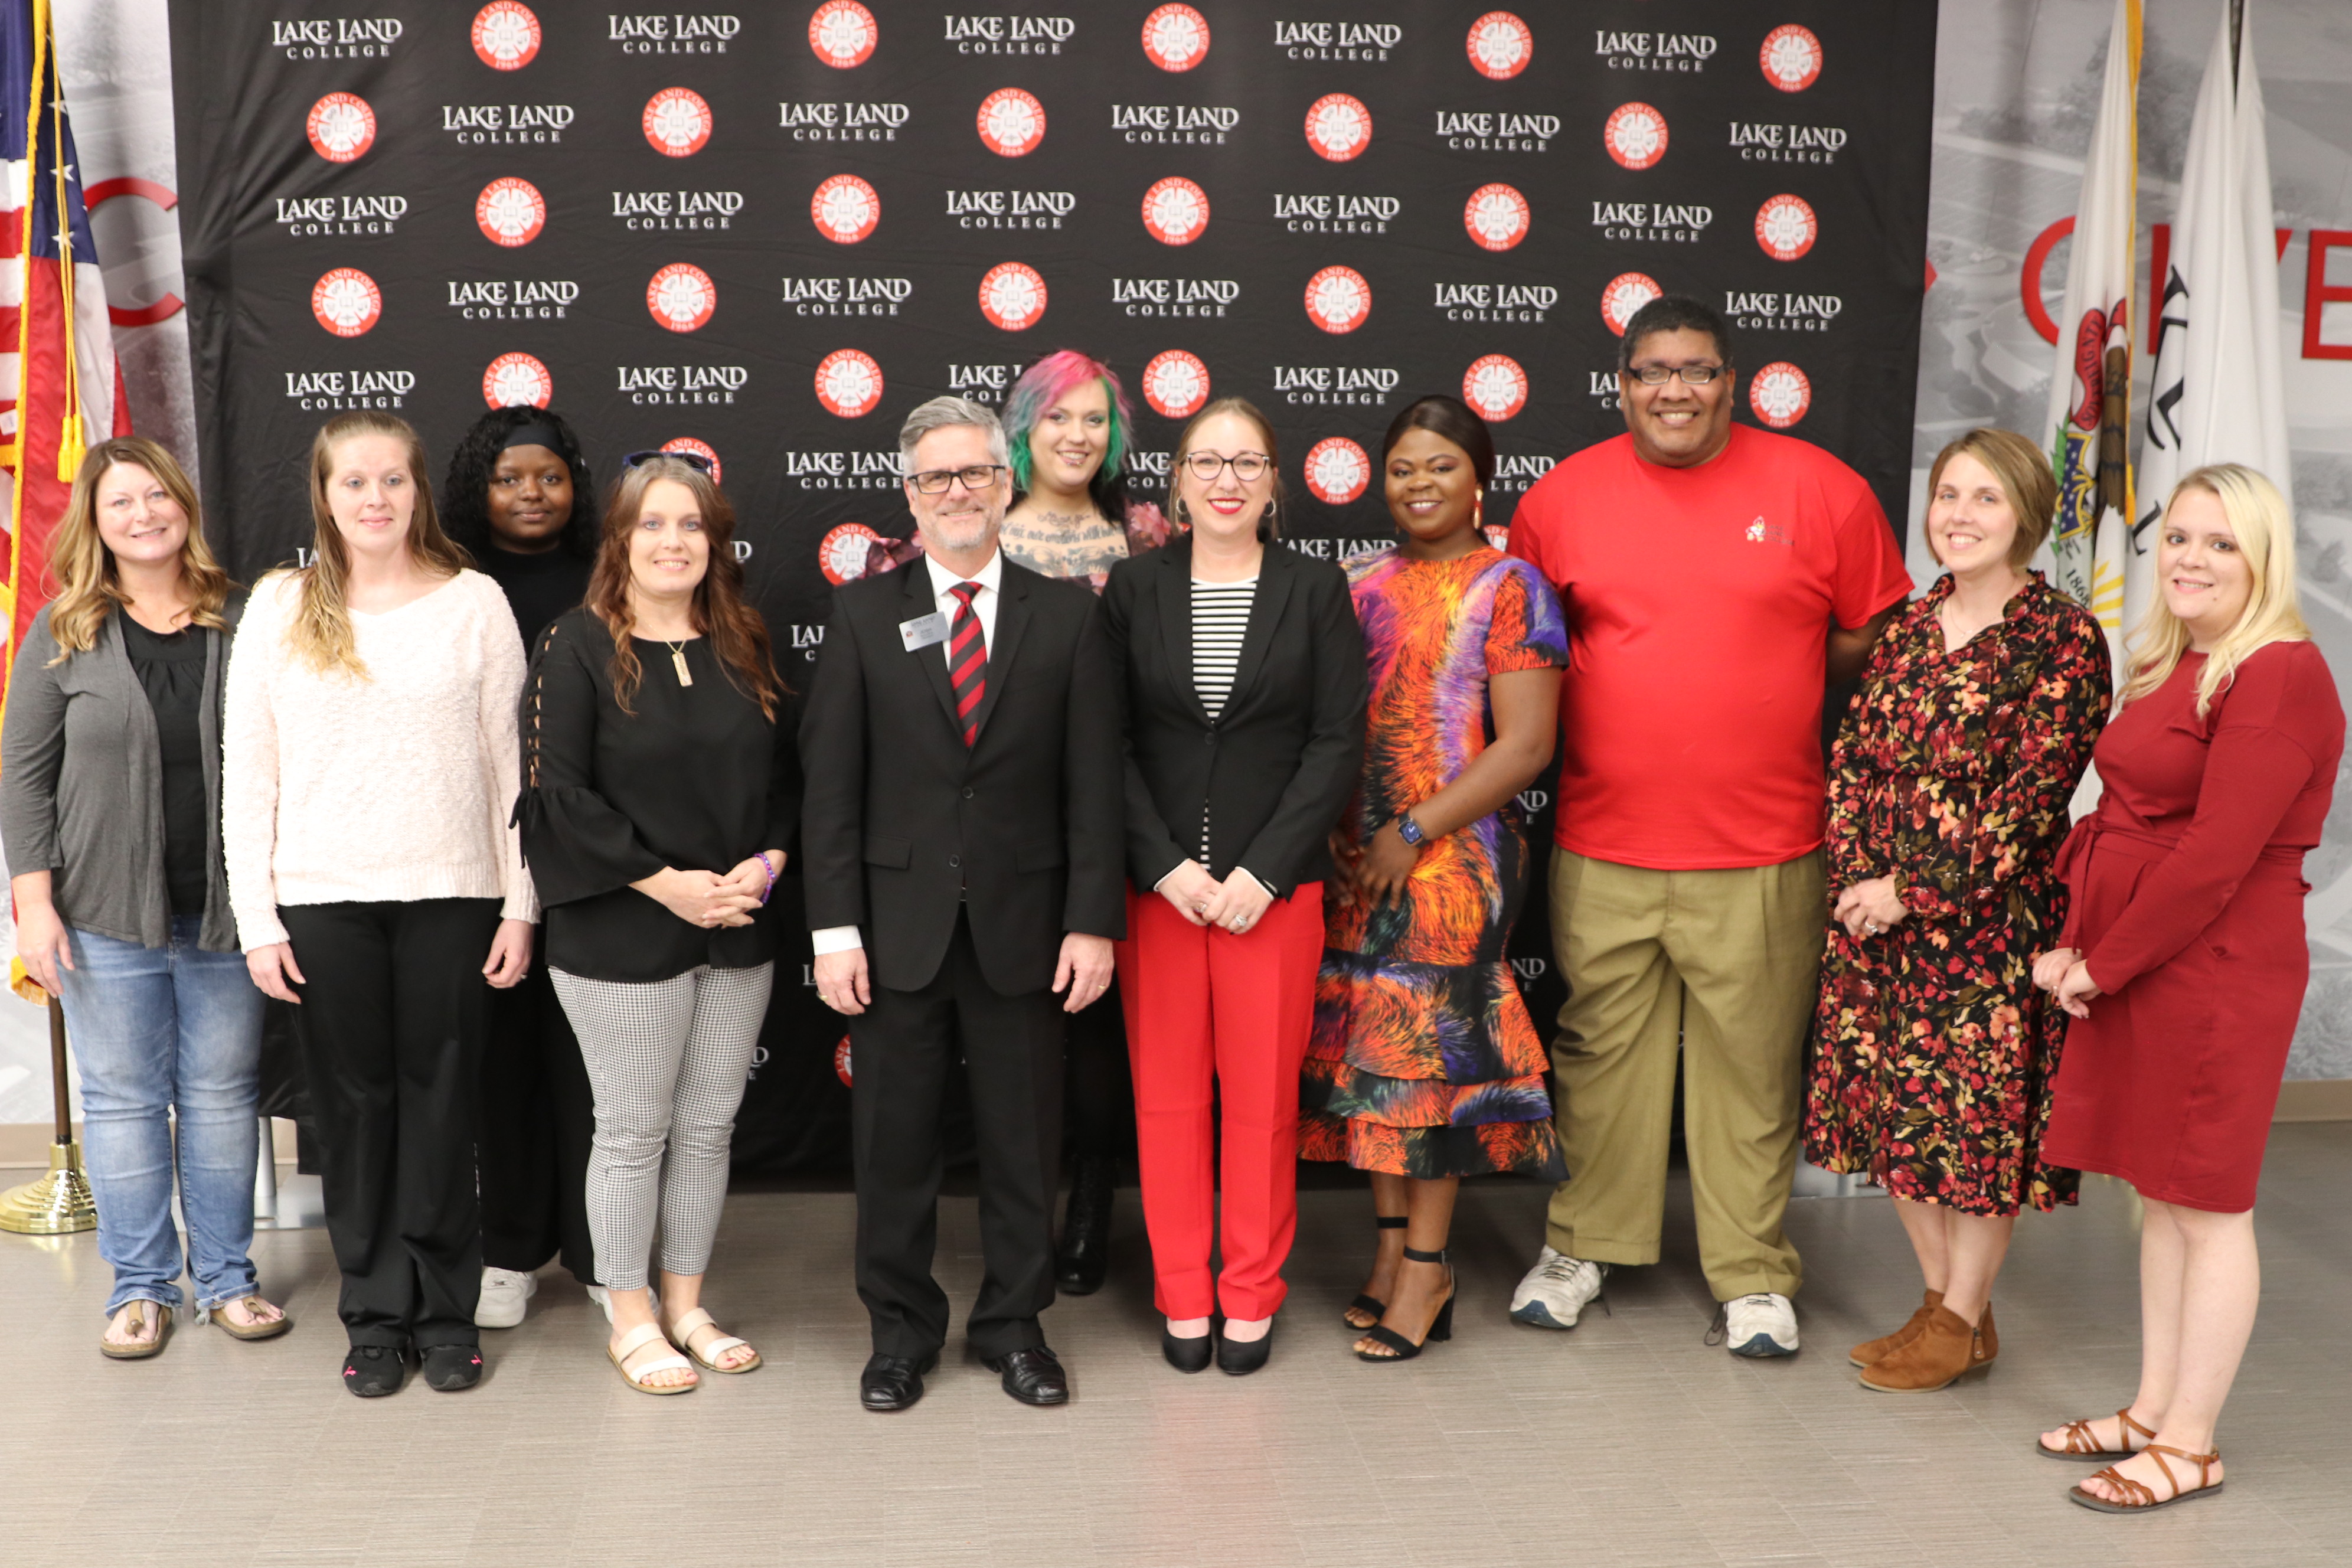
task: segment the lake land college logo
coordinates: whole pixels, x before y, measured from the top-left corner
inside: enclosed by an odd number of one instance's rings
[[[1647,303],[1662,295],[1664,290],[1654,279],[1642,273],[1630,271],[1615,277],[1604,288],[1601,302],[1602,319],[1612,333],[1622,336],[1633,315]]]
[[[1758,210],[1754,226],[1755,239],[1765,253],[1779,261],[1790,261],[1804,256],[1812,247],[1818,234],[1818,221],[1813,207],[1795,195],[1783,194],[1769,198]]]
[[[1372,121],[1369,109],[1354,96],[1334,92],[1318,99],[1309,107],[1305,122],[1305,134],[1311,148],[1321,157],[1331,162],[1348,162],[1360,155],[1369,145],[1372,133]]]
[[[1309,280],[1305,292],[1305,307],[1311,321],[1324,331],[1338,334],[1352,331],[1361,325],[1371,310],[1371,291],[1366,279],[1353,268],[1343,266],[1330,266],[1318,270]]]
[[[869,237],[878,223],[880,205],[877,193],[870,184],[855,174],[834,174],[822,183],[813,195],[810,209],[813,222],[821,234],[837,244],[856,244]]]
[[[1487,354],[1474,362],[1465,373],[1462,387],[1462,399],[1489,422],[1507,421],[1525,407],[1529,393],[1529,379],[1521,365],[1512,359],[1499,354]]]
[[[700,152],[709,140],[714,122],[709,103],[698,94],[681,86],[661,89],[648,100],[642,114],[642,129],[649,145],[668,157],[686,157]]]
[[[1183,72],[1194,68],[1206,58],[1211,43],[1211,31],[1205,16],[1191,5],[1170,4],[1158,6],[1145,19],[1141,33],[1141,48],[1152,64],[1166,72]]]
[[[709,321],[717,305],[715,285],[708,273],[692,264],[672,263],[660,268],[648,282],[646,297],[648,310],[656,321],[674,332],[696,331]]]
[[[552,378],[544,363],[525,353],[507,353],[494,359],[486,368],[482,379],[482,392],[487,405],[492,408],[521,405],[546,408],[552,398]]]
[[[816,58],[832,68],[847,69],[862,65],[873,53],[878,40],[878,25],[871,11],[856,0],[826,0],[813,13],[808,30],[809,44]]]
[[[1604,125],[1604,143],[1612,158],[1629,170],[1649,169],[1660,161],[1668,146],[1668,128],[1664,115],[1652,106],[1639,101],[1623,104],[1612,112]]]
[[[845,1087],[852,1087],[852,1045],[850,1039],[845,1034],[836,1045],[834,1059],[835,1071]]]
[[[541,26],[535,15],[518,0],[492,0],[476,15],[471,26],[471,45],[478,58],[490,68],[505,71],[520,69],[534,58],[543,39]]]
[[[1141,384],[1145,400],[1156,414],[1165,418],[1187,418],[1204,405],[1211,394],[1211,375],[1203,360],[1185,350],[1168,350],[1153,357],[1143,369]]]
[[[1049,299],[1045,279],[1036,269],[1022,262],[1008,261],[991,268],[982,279],[977,297],[982,315],[994,326],[1008,331],[1023,331],[1035,323],[1045,312]]]
[[[1802,421],[1811,405],[1811,381],[1798,366],[1787,362],[1774,362],[1753,373],[1748,384],[1751,409],[1759,419],[1774,430],[1786,429]]]
[[[709,476],[714,485],[721,483],[721,466],[716,450],[706,443],[697,438],[680,436],[666,442],[658,449],[666,453],[697,456],[709,464]]]
[[[829,583],[837,586],[865,575],[871,546],[881,542],[882,536],[863,522],[849,522],[833,528],[820,541],[818,553],[820,570]],[[846,1069],[845,1054],[839,1065]]]
[[[1034,150],[1042,141],[1046,130],[1046,116],[1041,100],[1023,89],[1004,88],[991,93],[981,104],[976,119],[978,133],[984,145],[1003,157],[1021,157]]]
[[[1532,214],[1527,198],[1515,188],[1506,184],[1489,184],[1475,191],[1465,206],[1464,226],[1470,237],[1486,250],[1497,251],[1512,249],[1527,237]]]
[[[881,400],[885,384],[881,366],[872,356],[855,349],[840,349],[826,355],[817,365],[814,379],[815,396],[827,412],[842,418],[855,418],[870,412]]]
[[[335,268],[318,279],[311,294],[311,309],[320,325],[336,336],[349,338],[362,335],[374,326],[382,315],[382,295],[374,280],[362,271],[350,268]]]
[[[1818,37],[1807,27],[1791,24],[1776,27],[1764,38],[1759,53],[1759,65],[1766,80],[1783,92],[1798,92],[1811,87],[1819,77],[1825,55]]]
[[[1154,238],[1166,245],[1181,246],[1197,239],[1205,229],[1211,215],[1210,201],[1203,188],[1190,179],[1173,176],[1157,181],[1145,194],[1141,209],[1142,224]]]
[[[1482,75],[1496,80],[1509,79],[1523,71],[1531,60],[1533,43],[1531,29],[1521,18],[1507,11],[1492,11],[1479,17],[1471,25],[1465,43],[1470,64]]]
[[[1372,473],[1370,459],[1363,447],[1349,438],[1334,437],[1318,441],[1306,455],[1303,478],[1311,494],[1328,505],[1342,505],[1355,500],[1364,493]]]
[[[515,247],[529,244],[543,231],[547,215],[546,202],[539,190],[528,182],[516,177],[501,177],[486,185],[478,195],[475,210],[478,226],[484,237],[501,247]]]
[[[351,163],[368,152],[376,135],[376,119],[369,103],[353,94],[339,91],[326,94],[313,104],[306,120],[306,132],[310,145],[319,156],[338,163]]]

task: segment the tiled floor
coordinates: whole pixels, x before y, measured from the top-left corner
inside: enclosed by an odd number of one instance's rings
[[[1539,1237],[1540,1190],[1488,1184],[1465,1194],[1455,1239],[1465,1294],[1454,1342],[1406,1366],[1359,1365],[1335,1315],[1355,1287],[1370,1235],[1360,1194],[1307,1193],[1276,1360],[1253,1379],[1177,1375],[1159,1361],[1133,1192],[1124,1193],[1118,1270],[1108,1291],[1055,1309],[1048,1332],[1076,1373],[1077,1400],[1058,1412],[1014,1406],[982,1369],[950,1359],[913,1413],[873,1417],[853,1401],[866,1336],[847,1271],[852,1200],[836,1194],[742,1194],[730,1202],[712,1295],[727,1323],[758,1341],[769,1365],[670,1400],[625,1390],[600,1355],[603,1322],[577,1288],[551,1270],[523,1328],[489,1336],[490,1379],[462,1397],[410,1388],[367,1405],[340,1392],[332,1263],[322,1232],[264,1234],[256,1246],[266,1279],[301,1320],[286,1340],[247,1346],[185,1321],[160,1360],[115,1365],[95,1352],[108,1275],[89,1236],[53,1245],[0,1235],[0,1319],[9,1336],[0,1564],[55,1568],[182,1561],[263,1564],[872,1564],[1472,1565],[1797,1568],[2339,1564],[2352,1562],[2352,1343],[2344,1306],[2352,1299],[2352,1125],[2279,1127],[2260,1214],[2267,1285],[2262,1320],[2221,1437],[2232,1468],[2227,1495],[2146,1520],[2101,1518],[2060,1500],[2080,1471],[2029,1451],[2037,1426],[2121,1404],[2136,1369],[2135,1232],[2129,1194],[2100,1180],[2076,1212],[2026,1221],[2000,1295],[2003,1359],[1988,1375],[1940,1394],[1897,1398],[1859,1390],[1843,1350],[1905,1317],[1917,1290],[1889,1205],[1871,1198],[1801,1202],[1790,1215],[1812,1279],[1801,1302],[1809,1349],[1792,1362],[1747,1363],[1701,1344],[1710,1308],[1690,1256],[1686,1198],[1665,1265],[1615,1277],[1612,1310],[1564,1335],[1511,1326],[1506,1299]],[[978,1279],[973,1204],[947,1205],[941,1275],[961,1305]]]

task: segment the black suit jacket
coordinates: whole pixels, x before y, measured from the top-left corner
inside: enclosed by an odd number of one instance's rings
[[[1138,891],[1149,890],[1181,860],[1197,857],[1204,806],[1211,825],[1210,869],[1221,880],[1240,864],[1286,898],[1300,882],[1327,879],[1333,872],[1326,838],[1358,786],[1364,748],[1369,676],[1363,641],[1343,571],[1276,543],[1266,547],[1231,693],[1214,723],[1202,706],[1193,685],[1191,600],[1192,540],[1189,536],[1114,567],[1103,596],[1111,654],[1124,703],[1127,868]]]
[[[1010,995],[1050,987],[1065,932],[1124,936],[1117,701],[1097,603],[1087,588],[1054,582],[1005,559],[976,745],[964,746],[941,646],[907,651],[898,624],[937,611],[927,568],[921,561],[837,588],[799,735],[805,779],[802,858],[810,929],[861,926],[876,982],[893,990],[919,990],[935,976],[965,903],[980,964],[992,988]]]

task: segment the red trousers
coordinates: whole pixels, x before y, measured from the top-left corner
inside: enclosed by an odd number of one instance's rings
[[[1273,1315],[1287,1292],[1281,1273],[1295,1235],[1298,1081],[1311,1027],[1314,992],[1325,935],[1321,884],[1308,883],[1271,904],[1256,926],[1242,935],[1191,924],[1157,893],[1129,894],[1128,938],[1117,953],[1135,1089],[1142,1200],[1153,1258],[1156,1304],[1164,1316],[1181,1320],[1213,1314],[1251,1321]],[[1222,1159],[1213,1172],[1213,1108],[1222,1105]],[[1223,1272],[1212,1278],[1212,1240],[1222,1242]],[[1222,1228],[1216,1198],[1222,1177]]]

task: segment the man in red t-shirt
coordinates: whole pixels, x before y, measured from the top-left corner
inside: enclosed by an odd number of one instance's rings
[[[1551,885],[1552,941],[1570,994],[1554,1046],[1557,1125],[1570,1177],[1550,1200],[1547,1243],[1511,1303],[1517,1321],[1565,1329],[1600,1291],[1607,1267],[1658,1260],[1677,1054],[1685,1069],[1685,1131],[1702,1263],[1736,1354],[1786,1355],[1799,1348],[1791,1298],[1802,1276],[1781,1224],[1799,1149],[1801,1060],[1827,916],[1822,860],[1825,783],[1819,739],[1825,682],[1853,679],[1910,582],[1885,513],[1861,476],[1811,443],[1731,423],[1736,379],[1726,322],[1700,301],[1665,296],[1635,313],[1620,347],[1619,396],[1629,431],[1564,459],[1518,503],[1509,546],[1557,586],[1570,620],[1571,662],[1561,689],[1563,744]]]

